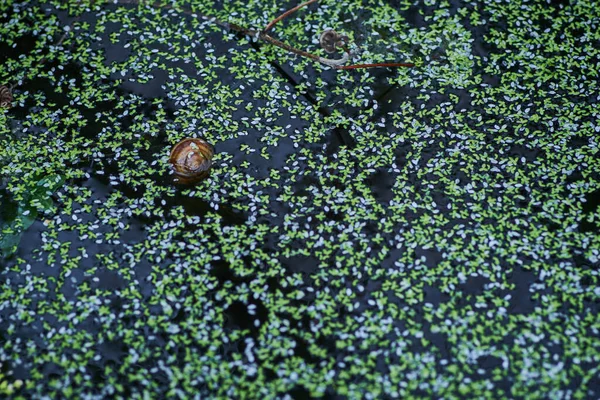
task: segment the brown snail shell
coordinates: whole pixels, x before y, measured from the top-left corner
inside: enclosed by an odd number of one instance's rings
[[[212,158],[214,154],[214,147],[203,139],[195,138],[185,138],[174,146],[171,151],[169,161],[172,165],[175,176],[176,183],[187,184],[191,184],[196,183],[209,176],[212,163]]]
[[[9,87],[3,85],[1,86],[0,87],[0,107],[6,108],[10,108],[12,105],[13,98],[11,90]]]
[[[336,48],[345,45],[347,37],[339,34],[335,31],[331,29],[326,29],[321,35],[319,41],[322,48],[328,53],[334,53],[336,50]]]

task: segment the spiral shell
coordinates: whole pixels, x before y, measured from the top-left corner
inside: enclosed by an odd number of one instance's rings
[[[320,37],[319,41],[322,48],[328,53],[334,53],[337,47],[340,47],[345,45],[347,37],[339,34],[335,31],[331,29],[328,29],[323,32]]]
[[[1,86],[0,87],[0,107],[6,108],[10,108],[12,105],[13,98],[11,90],[9,87],[3,85]]]
[[[174,146],[171,151],[169,161],[172,165],[175,176],[176,183],[187,184],[191,184],[196,183],[209,176],[212,163],[212,158],[214,154],[214,147],[203,139],[193,138],[185,138]]]

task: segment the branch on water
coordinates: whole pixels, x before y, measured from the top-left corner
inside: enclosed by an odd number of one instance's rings
[[[363,64],[345,65],[352,55],[347,46],[345,40],[340,42],[337,47],[343,50],[342,58],[336,59],[325,58],[297,48],[270,36],[267,32],[273,28],[276,24],[301,9],[313,3],[317,3],[320,0],[309,0],[286,11],[273,20],[261,31],[245,28],[239,25],[222,21],[212,17],[186,10],[178,10],[174,7],[170,5],[163,5],[157,2],[152,3],[152,7],[160,9],[174,10],[206,21],[238,33],[259,39],[296,55],[310,59],[339,70],[363,69],[381,67],[395,68],[400,67],[414,67],[414,63],[381,63]],[[142,4],[142,0],[118,0],[118,4]],[[348,39],[344,35],[339,38]]]
[[[404,67],[411,68],[416,65],[412,63],[373,63],[371,64],[358,64],[343,66],[337,66],[336,69],[344,70],[359,69],[369,68],[384,67]]]
[[[306,6],[318,1],[319,0],[309,0],[285,12],[278,17],[273,20],[264,28],[263,32],[265,33],[269,30],[277,23],[298,10]]]

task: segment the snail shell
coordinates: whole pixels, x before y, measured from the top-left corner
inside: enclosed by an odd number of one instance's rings
[[[331,29],[326,29],[321,35],[319,41],[322,48],[328,53],[333,53],[336,51],[336,47],[344,45],[346,41],[347,37],[339,34],[335,31]]]
[[[214,147],[204,140],[196,138],[186,138],[175,145],[171,151],[169,161],[172,165],[173,170],[176,178],[176,183],[187,184],[191,184],[196,183],[209,176],[212,163],[212,158],[214,154]]]
[[[1,86],[0,87],[0,107],[6,108],[10,108],[12,105],[13,98],[11,90],[9,87],[3,85]]]

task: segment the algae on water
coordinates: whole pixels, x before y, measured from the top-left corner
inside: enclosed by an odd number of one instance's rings
[[[12,107],[0,109],[0,196],[3,247],[15,253],[0,260],[0,385],[22,381],[11,397],[152,398],[336,397],[353,398],[599,398],[600,203],[599,108],[600,11],[594,2],[352,0],[322,0],[276,25],[270,34],[297,48],[328,56],[319,45],[320,33],[331,28],[362,48],[351,63],[413,62],[417,67],[339,71],[194,17],[195,12],[258,30],[297,2],[166,0],[167,7],[95,1],[0,1],[0,85],[14,85]],[[210,177],[188,189],[173,185],[168,151],[187,137],[203,138],[216,147]]]

